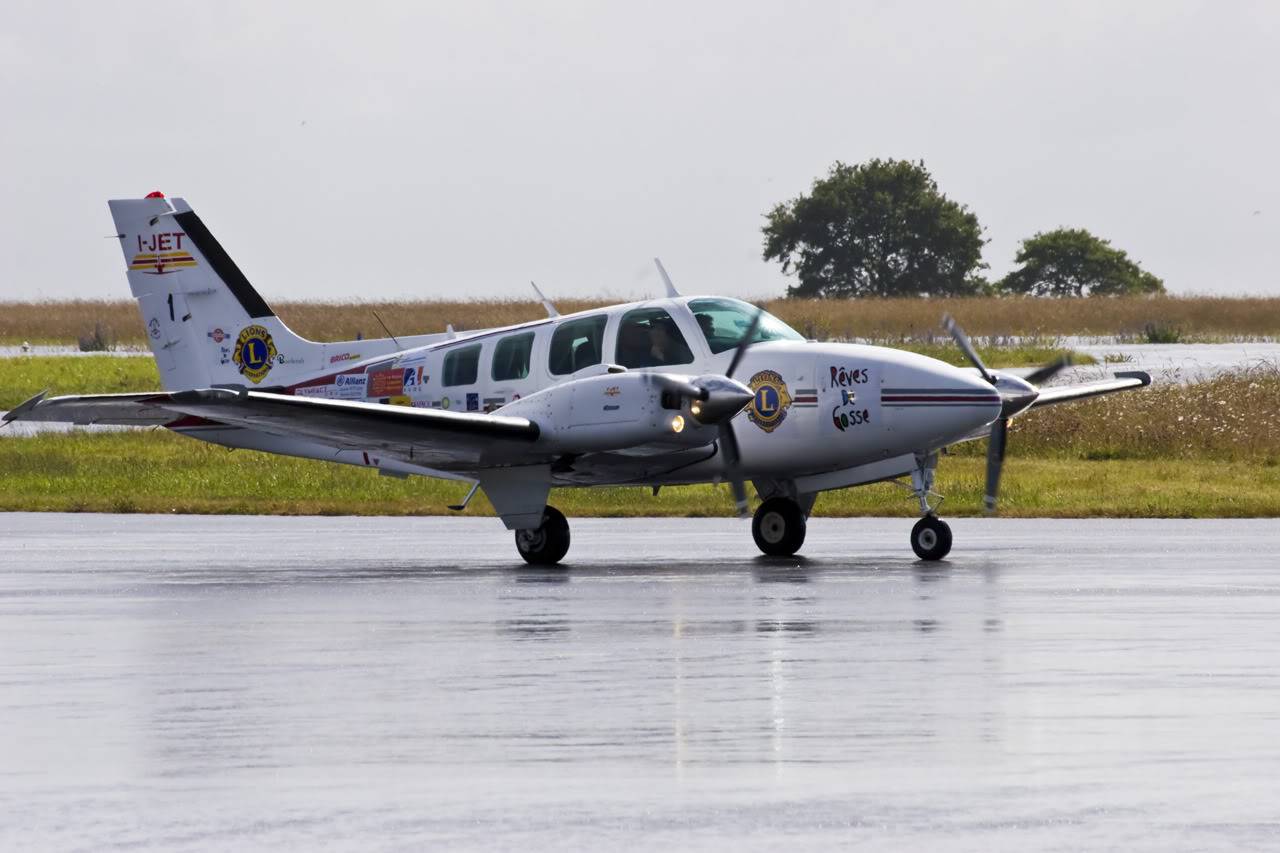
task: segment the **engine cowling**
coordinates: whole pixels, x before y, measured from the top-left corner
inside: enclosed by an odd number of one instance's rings
[[[702,423],[690,414],[690,405],[697,401],[684,393],[673,393],[659,375],[643,372],[619,372],[577,379],[548,388],[502,407],[499,414],[525,417],[537,423],[540,430],[537,446],[556,452],[589,452],[618,451],[642,454],[667,452],[706,445],[716,440],[717,428]],[[682,376],[678,381],[688,384]]]

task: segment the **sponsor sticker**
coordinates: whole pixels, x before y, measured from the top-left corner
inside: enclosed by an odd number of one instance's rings
[[[329,362],[331,364],[347,361],[358,361],[361,357],[359,353],[344,352],[330,357]]]
[[[225,331],[219,327],[211,330],[206,335],[216,343],[220,344],[229,337]]]
[[[158,320],[156,317],[152,317],[148,323],[148,329],[150,337],[157,340],[160,336],[160,325]]]
[[[478,393],[466,393],[466,411],[478,411],[480,408],[480,399]]]
[[[403,371],[397,367],[392,369],[376,371],[369,374],[368,397],[389,397],[401,395],[404,390]]]
[[[366,396],[367,376],[363,374],[340,374],[335,377],[334,384],[336,396],[343,399],[362,399]]]
[[[751,377],[748,386],[754,393],[753,399],[747,410],[748,418],[766,433],[771,433],[785,420],[788,409],[793,402],[782,376],[773,370],[761,370]]]
[[[322,385],[298,387],[293,392],[295,396],[315,398],[333,398],[337,396],[337,390],[335,385],[330,384],[328,385]]]
[[[604,395],[612,398],[618,396],[620,393],[620,386],[608,386],[603,393]]]
[[[254,324],[243,329],[238,336],[233,355],[233,361],[237,366],[239,372],[255,384],[260,383],[271,370],[273,359],[278,355],[269,331],[263,326]]]
[[[415,367],[407,367],[403,368],[403,374],[402,385],[406,393],[418,389],[426,383],[429,377],[424,376],[424,365],[419,365]]]

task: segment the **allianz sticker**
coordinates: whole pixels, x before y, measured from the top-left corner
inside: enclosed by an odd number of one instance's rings
[[[784,421],[792,400],[784,380],[775,370],[762,370],[753,375],[748,383],[748,387],[754,392],[754,397],[747,411],[749,419],[764,431],[769,434]]]
[[[245,327],[238,336],[233,355],[233,360],[241,374],[256,384],[261,382],[269,373],[277,353],[272,337],[265,327],[256,324]]]

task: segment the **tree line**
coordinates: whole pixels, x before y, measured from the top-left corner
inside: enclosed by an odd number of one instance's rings
[[[821,298],[988,295],[1021,295],[1068,297],[1164,293],[1163,281],[1140,267],[1127,253],[1082,228],[1058,228],[1023,239],[1014,260],[1017,268],[994,282],[981,273],[989,267],[982,260],[983,230],[973,211],[943,195],[923,162],[874,159],[853,166],[836,161],[826,176],[815,179],[811,192],[777,205],[765,216],[764,260],[780,262],[784,274],[796,276],[797,284],[787,289],[787,296]]]

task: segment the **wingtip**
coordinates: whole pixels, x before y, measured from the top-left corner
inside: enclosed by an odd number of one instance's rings
[[[37,394],[10,410],[4,413],[2,420],[6,423],[22,419],[22,417],[38,407],[48,394],[50,389],[44,389]]]
[[[1146,387],[1152,385],[1152,378],[1149,372],[1145,371],[1117,371],[1114,375],[1118,378],[1130,378],[1139,380],[1141,387]]]

